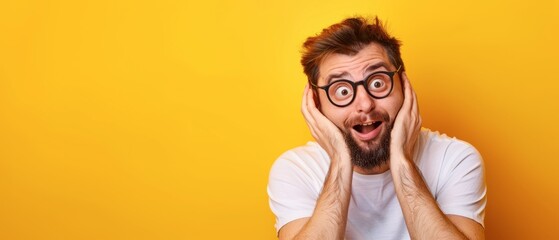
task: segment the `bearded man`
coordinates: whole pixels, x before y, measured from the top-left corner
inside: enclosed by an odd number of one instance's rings
[[[309,83],[305,88],[302,103],[302,113],[316,142],[289,150],[278,158],[271,169],[268,186],[270,207],[276,217],[276,229],[280,239],[484,239],[484,217],[486,202],[486,188],[482,158],[473,146],[468,143],[422,128],[416,95],[410,84],[400,54],[400,41],[388,34],[378,17],[371,21],[358,17],[346,19],[323,30],[320,34],[308,38],[304,44],[301,62]]]

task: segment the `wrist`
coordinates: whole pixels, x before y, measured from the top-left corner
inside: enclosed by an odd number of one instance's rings
[[[391,150],[390,155],[390,163],[391,167],[396,164],[398,164],[408,162],[410,161],[411,157],[406,154],[404,150],[399,148],[397,149]]]
[[[337,147],[332,147],[326,151],[328,155],[331,159],[332,161],[347,162],[351,163],[350,159],[351,159],[350,155],[349,150],[346,146],[335,146]]]
[[[391,146],[390,151],[390,158],[393,159],[398,159],[405,158],[406,156],[404,149],[402,146]]]
[[[353,167],[350,156],[345,154],[332,154],[334,155],[330,155],[331,162],[330,163],[329,171],[338,174],[342,173],[346,173],[352,171]]]
[[[330,155],[331,160],[332,164],[334,164],[345,167],[348,166],[348,167],[352,167],[351,158],[349,154],[343,153],[335,153]]]

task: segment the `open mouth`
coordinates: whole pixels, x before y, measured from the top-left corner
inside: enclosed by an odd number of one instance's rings
[[[382,121],[374,121],[372,122],[371,122],[360,124],[353,126],[353,129],[359,133],[362,134],[367,134],[373,131],[382,124]]]

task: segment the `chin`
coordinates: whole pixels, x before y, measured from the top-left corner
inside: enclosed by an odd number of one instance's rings
[[[390,132],[384,127],[381,132],[374,138],[370,140],[366,141],[361,140],[350,133],[344,134],[345,140],[350,152],[353,165],[363,169],[370,169],[384,165],[389,159],[390,143],[391,139]],[[391,126],[387,126],[389,130]]]
[[[377,141],[371,141],[364,143],[360,144],[360,147],[363,152],[370,152],[377,151],[379,148],[380,143]]]

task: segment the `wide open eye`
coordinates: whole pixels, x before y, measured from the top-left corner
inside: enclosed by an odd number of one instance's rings
[[[386,74],[381,73],[373,75],[369,78],[368,83],[368,89],[371,94],[380,94],[385,93],[385,92],[390,90],[390,87],[391,83],[390,78],[391,77]]]
[[[383,89],[386,85],[386,83],[381,79],[374,79],[370,82],[369,87],[369,89],[375,91],[380,90],[378,89]]]
[[[334,83],[330,88],[330,97],[336,100],[344,100],[352,97],[353,94],[353,90],[352,85],[346,82],[342,81],[340,82]]]

